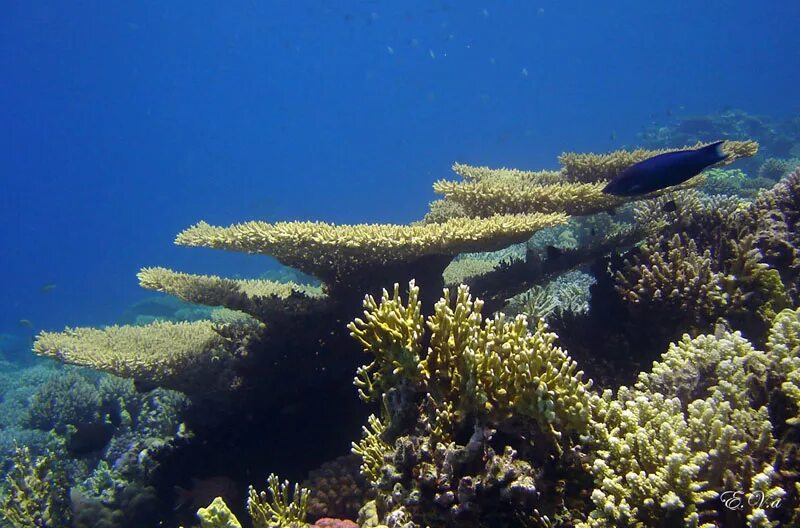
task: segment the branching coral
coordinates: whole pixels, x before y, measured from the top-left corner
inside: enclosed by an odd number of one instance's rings
[[[38,354],[55,358],[61,361],[82,366],[88,366],[120,376],[175,389],[191,392],[229,388],[234,381],[229,370],[236,356],[240,343],[224,338],[214,324],[207,320],[190,323],[178,323],[158,322],[144,326],[111,326],[104,329],[83,328],[67,329],[62,333],[43,332],[38,336],[33,349]]]
[[[16,448],[12,467],[5,477],[5,488],[0,499],[0,516],[14,528],[59,528],[70,525],[70,516],[67,484],[63,469],[54,453],[50,453],[37,457],[32,457],[27,447]]]
[[[398,284],[392,298],[385,291],[380,303],[370,296],[365,298],[365,320],[357,319],[349,325],[352,335],[376,358],[357,380],[361,393],[374,396],[403,381],[420,386],[437,401],[450,402],[460,416],[476,413],[489,423],[500,424],[509,419],[526,417],[557,439],[565,432],[581,434],[587,430],[591,407],[590,383],[584,382],[574,362],[554,344],[556,336],[540,323],[534,333],[529,333],[524,315],[508,321],[502,314],[484,321],[481,312],[483,302],[472,298],[466,286],[459,286],[454,304],[450,304],[447,289],[427,320],[430,337],[428,352],[422,356],[423,329],[418,298],[419,290],[412,282],[409,286],[409,299],[405,305],[400,301]]]
[[[624,270],[616,272],[617,291],[630,302],[641,305],[656,304],[680,310],[680,313],[687,314],[693,321],[705,321],[712,320],[720,314],[729,301],[723,286],[725,279],[724,275],[714,269],[710,249],[701,253],[693,239],[676,234],[667,241],[662,237],[642,246],[641,253],[626,261]]]
[[[262,222],[250,222],[226,227],[214,227],[202,222],[179,234],[175,242],[181,245],[210,247],[270,255],[282,262],[332,283],[362,268],[410,261],[428,255],[453,255],[464,252],[496,250],[525,240],[540,229],[565,222],[567,217],[562,213],[551,214],[500,215],[485,219],[471,218],[449,220],[443,223],[408,226],[371,224],[367,225],[341,226],[320,222],[281,222],[273,224]]]
[[[251,486],[249,490],[249,497],[247,503],[247,509],[250,514],[254,528],[302,528],[306,526],[305,519],[308,507],[309,491],[296,484],[292,491],[288,480],[281,483],[276,475],[272,474],[268,477],[268,489],[259,493]]]
[[[205,275],[195,275],[173,271],[165,268],[143,268],[137,275],[142,288],[168,293],[186,302],[211,306],[222,306],[247,313],[264,322],[268,322],[270,314],[293,305],[297,309],[303,304],[310,304],[314,300],[323,297],[321,288],[293,283],[282,283],[266,280],[235,280]]]
[[[757,351],[737,333],[724,332],[717,336],[702,336],[692,340],[687,336],[664,355],[662,362],[655,363],[651,372],[641,374],[634,389],[622,387],[615,398],[606,390],[599,405],[593,425],[592,442],[598,446],[593,468],[597,487],[592,496],[596,508],[582,528],[649,526],[666,522],[711,528],[716,525],[714,508],[725,509],[718,504],[709,510],[709,502],[725,489],[758,490],[773,498],[781,497],[785,491],[773,484],[771,462],[775,454],[772,427],[759,384],[764,385],[769,359],[765,353]],[[749,507],[738,514],[753,520],[751,526],[770,526],[762,509]]]

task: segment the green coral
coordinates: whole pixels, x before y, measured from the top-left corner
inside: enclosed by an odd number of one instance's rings
[[[36,457],[32,457],[27,447],[17,448],[12,460],[13,466],[6,476],[4,489],[0,501],[0,516],[14,528],[61,528],[70,524],[70,515],[68,493],[64,471],[58,462],[57,456],[52,452]]]

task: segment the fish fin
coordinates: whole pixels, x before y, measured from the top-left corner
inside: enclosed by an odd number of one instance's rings
[[[725,140],[721,140],[716,142],[712,143],[701,148],[701,150],[707,151],[715,159],[714,163],[722,161],[729,157],[728,153],[724,152],[723,147]]]

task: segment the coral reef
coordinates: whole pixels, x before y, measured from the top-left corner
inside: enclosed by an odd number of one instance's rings
[[[467,286],[460,286],[451,306],[447,289],[425,322],[421,314],[418,288],[411,282],[406,303],[401,298],[397,284],[392,295],[385,291],[379,303],[369,295],[364,299],[365,315],[349,325],[352,335],[375,360],[360,369],[355,383],[364,400],[383,400],[386,409],[383,421],[372,416],[361,440],[352,450],[363,458],[362,472],[378,491],[376,506],[384,518],[405,518],[420,522],[448,525],[514,518],[536,505],[555,511],[557,499],[541,500],[537,484],[548,452],[560,460],[573,459],[571,450],[580,435],[588,433],[593,406],[596,398],[568,355],[554,345],[555,337],[541,322],[531,334],[524,315],[508,321],[501,313],[485,321],[481,314],[482,302],[471,297]],[[532,443],[498,445],[496,438],[511,438],[530,435]],[[423,325],[429,327],[429,337],[424,336]],[[423,355],[422,341],[430,343]],[[411,404],[417,411],[402,410]],[[494,503],[498,495],[504,507]]]
[[[0,502],[0,517],[14,528],[59,528],[70,525],[70,515],[66,483],[63,466],[59,462],[58,454],[51,452],[38,457],[32,457],[27,447],[22,447],[17,449],[12,461],[12,467],[6,475]]]
[[[269,322],[271,315],[284,310],[304,310],[307,304],[324,297],[320,288],[288,282],[284,283],[265,280],[238,280],[226,279],[215,276],[186,274],[163,268],[143,268],[137,275],[141,287],[170,294],[186,302],[210,306],[221,306],[246,313],[264,322]]]
[[[538,320],[548,321],[554,318],[562,317],[568,314],[575,315],[582,314],[589,310],[590,287],[596,281],[589,275],[576,270],[564,274],[542,286],[535,286],[531,289],[510,299],[503,311],[509,316],[524,314],[530,323],[536,324]]]
[[[190,323],[158,322],[143,326],[113,326],[102,329],[83,328],[67,329],[61,333],[42,332],[37,338],[34,348],[36,353],[80,366],[88,366],[120,376],[187,392],[193,392],[225,389],[235,384],[235,375],[232,368],[242,344],[225,337],[221,327],[207,320]]]
[[[368,225],[340,226],[319,222],[282,222],[274,224],[256,222],[234,225],[227,228],[214,227],[202,222],[180,233],[175,241],[180,245],[208,247],[271,255],[281,262],[317,277],[330,285],[339,282],[371,266],[385,266],[394,262],[407,262],[429,255],[452,255],[473,251],[489,251],[503,248],[525,240],[541,228],[565,222],[567,217],[562,213],[514,215],[497,216],[485,219],[469,218],[412,226],[386,225],[372,224]]]
[[[359,471],[359,457],[355,455],[341,457],[326,463],[310,473],[307,480],[303,483],[303,487],[309,489],[310,495],[308,506],[308,517],[312,519],[329,518],[356,518],[359,510],[364,501],[366,490],[366,480]]]

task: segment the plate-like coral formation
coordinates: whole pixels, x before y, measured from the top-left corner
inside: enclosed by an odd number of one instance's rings
[[[773,526],[800,521],[800,491],[792,482],[800,472],[800,360],[799,261],[800,171],[748,202],[734,195],[753,182],[719,173],[714,189],[732,190],[727,197],[708,197],[693,188],[702,179],[637,199],[638,208],[600,192],[606,181],[628,166],[659,151],[636,150],[600,155],[563,154],[559,171],[525,171],[454,165],[462,180],[434,184],[446,199],[434,203],[426,220],[410,225],[335,225],[319,222],[251,222],[220,228],[201,222],[177,235],[176,243],[267,255],[322,280],[322,286],[188,274],[163,268],[142,268],[140,285],[192,303],[226,307],[207,320],[40,333],[34,347],[40,354],[134,378],[140,387],[159,385],[198,395],[217,394],[199,442],[186,442],[197,462],[215,446],[238,447],[244,437],[247,450],[221,453],[226,461],[291,461],[262,447],[292,426],[319,419],[323,424],[302,454],[321,462],[342,454],[323,449],[353,441],[356,431],[339,432],[346,422],[336,393],[355,372],[357,395],[373,406],[347,466],[324,465],[302,488],[270,476],[265,493],[250,487],[247,511],[256,527],[355,526],[356,511],[360,527],[487,526],[564,527]],[[98,420],[101,397],[88,398],[85,406],[58,406],[44,390],[31,421],[60,430]],[[239,527],[237,506],[220,498],[198,512],[202,527]],[[100,465],[74,490],[74,500],[102,500],[103,482],[117,482],[116,468]],[[614,347],[642,354],[636,363],[590,356]],[[729,510],[722,495],[731,489],[763,499]],[[728,141],[729,161],[756,153],[754,141]],[[36,458],[18,458],[19,475],[36,474]],[[33,483],[28,494],[38,494],[30,504],[47,503],[47,485]],[[92,394],[94,384],[63,378],[75,393]],[[619,372],[611,379],[592,375],[604,359]],[[640,339],[654,320],[659,322],[651,341]],[[239,482],[257,470],[237,465]],[[121,435],[108,449],[124,451]],[[326,396],[326,412],[319,413],[319,394]],[[667,352],[647,368],[670,341]],[[397,284],[410,283],[406,296]]]

